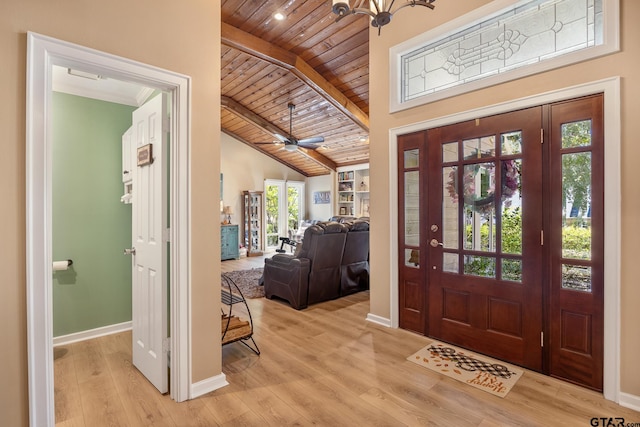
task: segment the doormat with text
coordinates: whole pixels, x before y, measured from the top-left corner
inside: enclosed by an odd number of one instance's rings
[[[407,358],[407,360],[490,393],[503,398],[524,374],[524,370],[503,362],[446,344],[434,340],[432,343]]]

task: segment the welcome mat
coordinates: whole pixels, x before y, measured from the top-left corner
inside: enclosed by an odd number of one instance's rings
[[[264,287],[258,284],[263,272],[263,268],[256,268],[248,270],[241,270],[222,273],[222,287],[229,288],[229,284],[225,277],[225,276],[233,282],[231,285],[232,292],[237,292],[233,285],[237,285],[244,297],[250,299],[264,297]]]
[[[434,340],[432,343],[407,358],[407,360],[490,393],[500,397],[505,397],[518,380],[523,376],[524,370],[503,362],[446,344]]]

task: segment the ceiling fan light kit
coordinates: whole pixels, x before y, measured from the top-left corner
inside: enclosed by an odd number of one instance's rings
[[[381,27],[389,24],[393,15],[402,8],[409,6],[423,6],[433,10],[435,6],[433,4],[436,0],[406,0],[399,6],[392,10],[396,0],[353,0],[354,5],[352,7],[350,4],[352,0],[333,0],[332,12],[338,15],[335,22],[350,14],[365,14],[371,16],[371,25],[378,29],[378,35],[380,35]],[[365,7],[368,3],[369,7]]]
[[[299,146],[302,147],[312,149],[317,149],[316,143],[317,144],[324,142],[324,137],[320,136],[316,137],[307,138],[299,140],[293,136],[292,132],[293,116],[293,110],[295,109],[295,105],[292,103],[288,103],[289,115],[289,133],[288,138],[278,134],[274,135],[285,144],[285,149],[292,152],[297,150]]]

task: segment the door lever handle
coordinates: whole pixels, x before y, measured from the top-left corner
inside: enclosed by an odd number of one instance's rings
[[[430,244],[432,247],[443,246],[443,243],[439,242],[438,240],[434,238],[435,239],[431,239]]]
[[[134,255],[136,254],[136,250],[135,247],[130,248],[124,249],[124,255]]]

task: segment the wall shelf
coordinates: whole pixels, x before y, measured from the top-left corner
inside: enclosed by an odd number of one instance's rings
[[[351,167],[339,168],[337,175],[337,194],[336,215],[341,215],[361,217],[369,217],[369,186],[370,180],[368,163]]]

